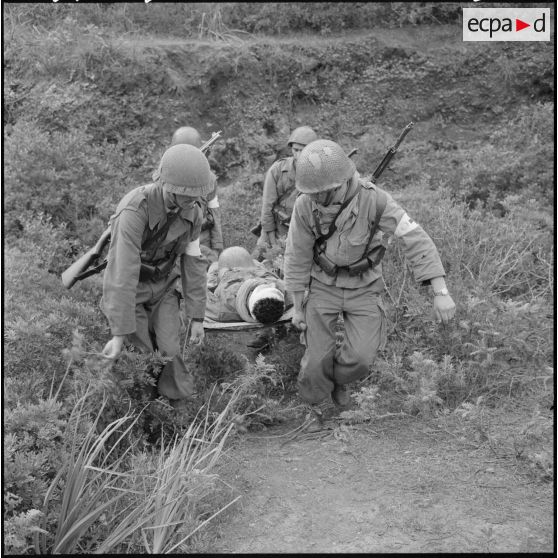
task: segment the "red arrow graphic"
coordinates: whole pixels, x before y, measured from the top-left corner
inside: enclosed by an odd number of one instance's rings
[[[531,26],[531,25],[521,20],[516,18],[516,31],[519,31],[524,29]]]

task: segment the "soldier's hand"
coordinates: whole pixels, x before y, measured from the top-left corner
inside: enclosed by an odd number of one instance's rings
[[[204,332],[203,322],[196,321],[192,320],[190,328],[190,343],[196,345],[200,344],[203,341],[205,333]]]
[[[107,358],[113,360],[117,358],[121,352],[124,340],[124,336],[114,336],[105,346],[102,351],[102,355]]]
[[[437,322],[441,322],[446,324],[454,317],[456,309],[456,305],[450,295],[444,296],[435,296],[433,303],[434,314]]]
[[[304,312],[301,310],[295,310],[293,314],[293,316],[291,322],[296,329],[300,331],[305,331],[306,329],[306,324],[304,320]]]

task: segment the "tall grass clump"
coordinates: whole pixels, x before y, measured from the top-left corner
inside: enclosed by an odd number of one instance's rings
[[[162,441],[158,452],[142,452],[134,443],[130,444],[128,435],[138,415],[128,412],[99,431],[98,424],[104,410],[104,404],[92,422],[84,405],[87,395],[79,401],[69,421],[73,432],[67,433],[70,447],[66,460],[51,484],[38,511],[42,519],[39,528],[32,530],[36,553],[116,553],[125,552],[168,553],[178,549],[188,553],[190,538],[222,511],[234,503],[235,499],[215,509],[202,520],[198,519],[201,505],[207,500],[214,504],[210,496],[217,491],[218,476],[213,472],[220,459],[226,442],[235,426],[228,418],[235,403],[238,392],[217,416],[201,409],[186,431],[169,444]]]

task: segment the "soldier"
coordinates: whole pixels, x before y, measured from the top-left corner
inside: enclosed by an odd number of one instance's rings
[[[270,271],[261,263],[253,259],[247,250],[239,246],[225,248],[219,257],[218,261],[210,266],[208,273],[208,285],[206,317],[221,322],[232,322],[243,321],[251,323],[259,322],[267,325],[274,323],[280,319],[288,303],[285,299],[285,292],[284,283],[277,275]]]
[[[292,156],[280,159],[271,166],[266,175],[263,189],[262,206],[260,222],[261,226],[261,232],[252,256],[260,262],[266,247],[274,247],[277,243],[277,238],[287,233],[290,219],[296,198],[298,193],[295,187],[295,173],[298,157],[303,148],[309,143],[317,139],[317,135],[312,128],[304,125],[295,129],[291,134],[286,145],[291,148]],[[247,346],[260,350],[264,349],[269,346],[270,338],[274,333],[265,332],[256,336],[248,342]]]
[[[278,237],[287,233],[289,222],[297,193],[295,186],[295,173],[297,159],[304,146],[318,138],[316,134],[309,126],[302,126],[295,129],[289,137],[287,144],[291,149],[292,156],[280,159],[271,166],[266,175],[264,182],[261,215],[261,231],[253,257],[259,260],[266,246],[272,247],[276,245]]]
[[[203,153],[193,145],[180,145],[171,146],[162,156],[159,176],[153,183],[135,188],[121,200],[111,220],[111,238],[103,284],[102,308],[109,322],[113,338],[104,346],[103,353],[107,358],[114,359],[119,355],[126,338],[142,352],[151,352],[158,349],[164,356],[176,356],[179,352],[179,298],[175,288],[176,279],[181,276],[185,315],[191,322],[191,342],[200,343],[204,336],[203,322],[206,300],[207,263],[201,253],[199,239],[202,222],[201,209],[196,202],[202,196],[208,195],[213,187],[213,181],[208,161]],[[159,391],[172,399],[176,390],[165,393],[159,382]],[[174,265],[178,258],[181,266]]]
[[[212,171],[212,186],[208,195],[199,198],[198,202],[201,206],[203,219],[200,237],[200,246],[202,253],[206,258],[210,264],[216,261],[223,248],[222,228],[220,207],[217,194],[217,178]],[[199,133],[196,128],[185,126],[177,129],[174,133],[171,140],[171,146],[182,144],[192,145],[198,148],[202,146],[203,142]],[[157,178],[159,170],[156,170],[153,174],[153,180]]]
[[[455,305],[446,287],[444,270],[434,243],[418,223],[414,222],[389,194],[372,184],[361,179],[353,162],[337,143],[327,140],[318,140],[307,145],[299,156],[296,173],[296,188],[301,194],[296,201],[288,233],[284,265],[285,285],[294,302],[293,325],[300,330],[305,347],[298,379],[299,395],[312,406],[319,421],[320,409],[315,406],[330,396],[337,405],[346,406],[350,401],[347,385],[366,376],[385,335],[385,318],[381,298],[383,287],[382,268],[376,256],[386,246],[390,235],[400,240],[417,282],[430,282],[433,289],[433,305],[437,320],[446,323],[455,315]],[[336,348],[335,327],[340,312],[344,319],[344,342]],[[373,234],[374,222],[382,234]],[[383,213],[376,211],[384,205]]]

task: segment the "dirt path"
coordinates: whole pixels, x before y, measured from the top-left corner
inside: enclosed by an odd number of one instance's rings
[[[223,553],[352,552],[552,552],[554,516],[552,485],[536,482],[519,472],[511,461],[498,459],[483,446],[477,448],[467,441],[461,441],[436,427],[408,418],[389,418],[381,425],[361,426],[341,431],[324,439],[300,439],[285,444],[285,437],[275,437],[294,425],[260,435],[248,434],[229,453],[229,482],[242,497],[239,504],[223,518],[210,551]]]

